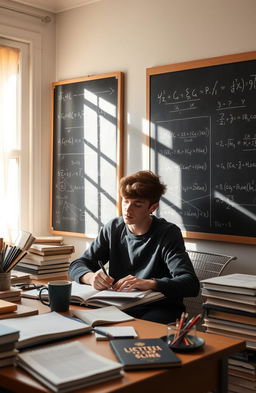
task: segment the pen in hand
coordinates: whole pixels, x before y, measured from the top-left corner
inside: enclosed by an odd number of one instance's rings
[[[106,276],[111,278],[107,272],[102,262],[100,261],[98,261],[98,264],[99,266],[102,270]],[[113,289],[113,286],[110,287]]]
[[[101,268],[105,275],[109,277],[109,276],[102,262],[100,261],[98,261],[98,264],[100,268]]]

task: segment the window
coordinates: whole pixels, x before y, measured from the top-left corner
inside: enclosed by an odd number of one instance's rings
[[[29,221],[28,209],[29,203],[29,129],[29,70],[28,55],[29,49],[28,44],[0,38],[0,207],[0,236],[10,241],[14,240],[19,229],[28,229]]]

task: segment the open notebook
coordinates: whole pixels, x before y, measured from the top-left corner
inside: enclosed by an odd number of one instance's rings
[[[108,305],[113,305],[123,310],[140,304],[148,303],[156,301],[165,298],[163,294],[159,292],[148,290],[149,291],[144,291],[118,292],[111,289],[99,291],[93,288],[89,285],[79,284],[73,281],[72,283],[71,302],[76,303],[87,306],[102,307]],[[39,291],[36,289],[31,290],[22,292],[22,297],[34,298],[38,298]],[[47,293],[43,294],[43,296],[48,297]]]

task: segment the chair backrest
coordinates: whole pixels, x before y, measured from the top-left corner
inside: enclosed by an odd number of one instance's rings
[[[220,276],[223,271],[231,261],[236,259],[236,257],[213,253],[188,250],[187,251],[193,265],[196,274],[199,280],[200,281],[204,279],[213,277]],[[202,305],[204,301],[201,291],[197,297],[190,297],[184,298],[184,303],[186,307],[186,311],[188,312],[189,316],[195,315],[200,313],[203,314],[203,309]],[[205,331],[203,325],[197,326],[198,330]]]

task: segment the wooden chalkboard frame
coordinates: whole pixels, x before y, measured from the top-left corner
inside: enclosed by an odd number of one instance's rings
[[[117,78],[117,90],[116,94],[117,104],[117,125],[116,130],[117,138],[116,142],[117,146],[117,150],[116,155],[117,155],[116,170],[117,185],[116,190],[116,214],[121,215],[121,208],[119,190],[119,181],[123,175],[123,171],[124,129],[124,74],[121,72],[113,72],[99,75],[90,76],[71,79],[64,80],[52,83],[52,102],[51,125],[51,134],[50,149],[51,153],[50,176],[50,233],[56,234],[81,237],[90,239],[95,237],[98,233],[84,233],[55,229],[53,225],[53,201],[54,195],[53,182],[54,160],[54,138],[56,137],[54,128],[55,118],[58,112],[55,107],[54,96],[54,90],[56,86],[71,84],[78,84],[82,82],[86,82],[111,78]]]
[[[146,73],[146,117],[148,124],[148,133],[146,137],[146,144],[149,150],[149,168],[151,168],[151,148],[150,143],[151,135],[150,131],[151,117],[150,109],[151,105],[151,76],[179,71],[197,69],[204,67],[208,67],[253,60],[256,60],[256,51],[210,58],[186,62],[172,64],[147,68]],[[222,234],[182,231],[184,238],[199,239],[227,242],[250,244],[256,244],[256,237],[240,236]]]

